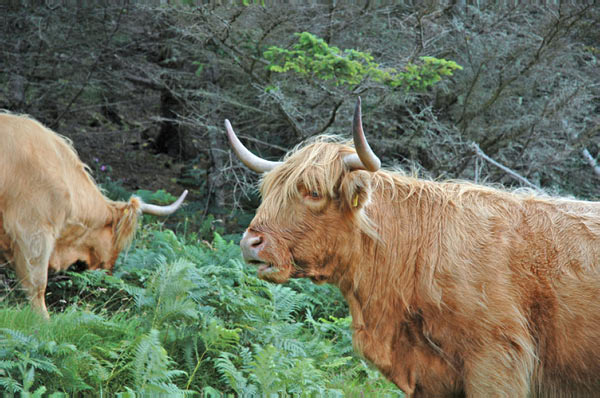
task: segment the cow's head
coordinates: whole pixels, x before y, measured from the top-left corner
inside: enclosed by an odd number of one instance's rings
[[[371,195],[372,173],[379,169],[380,162],[368,145],[362,128],[360,102],[360,97],[356,106],[353,125],[354,148],[330,137],[321,137],[288,154],[282,162],[272,162],[257,157],[248,151],[237,138],[229,122],[225,121],[227,132],[231,145],[238,156],[249,168],[260,173],[264,173],[260,188],[263,201],[240,243],[245,261],[257,265],[260,278],[281,284],[292,277],[308,277],[317,282],[330,281],[337,278],[360,245],[360,240],[366,236],[375,237],[376,233],[365,211]]]
[[[174,213],[181,205],[187,194],[187,189],[175,202],[167,206],[158,206],[145,203],[138,197],[134,196],[127,202],[117,201],[107,201],[107,208],[105,212],[95,208],[100,213],[95,217],[91,217],[90,223],[95,225],[82,226],[78,225],[72,226],[72,231],[65,231],[58,241],[50,259],[50,267],[56,270],[64,269],[76,262],[85,262],[89,270],[103,269],[111,271],[121,251],[128,247],[135,235],[137,224],[138,215],[142,213],[164,216]]]

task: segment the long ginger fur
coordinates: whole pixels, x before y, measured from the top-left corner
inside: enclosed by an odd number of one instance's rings
[[[419,179],[394,171],[347,170],[341,160],[354,149],[333,137],[318,138],[288,154],[283,164],[264,176],[260,188],[264,200],[249,228],[266,238],[264,259],[280,266],[280,273],[264,277],[278,283],[301,276],[338,285],[350,306],[356,348],[411,397],[593,397],[600,387],[600,211],[599,203],[507,191],[463,182],[438,182]]]
[[[135,233],[140,204],[136,197],[127,202],[115,202],[107,199],[93,181],[85,164],[80,161],[70,141],[48,129],[38,122],[26,116],[0,112],[0,255],[14,264],[18,276],[32,303],[44,316],[48,317],[44,299],[48,269],[61,270],[78,261],[84,261],[91,269],[100,268],[111,270],[120,251],[127,247]]]

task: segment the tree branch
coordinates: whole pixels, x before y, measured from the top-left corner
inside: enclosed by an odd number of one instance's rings
[[[528,186],[536,190],[541,191],[541,188],[534,184],[529,181],[525,178],[509,168],[499,163],[488,156],[481,150],[477,144],[473,142],[471,146],[477,156],[484,160],[501,169],[510,176],[519,181],[523,184]]]
[[[591,155],[587,148],[583,148],[582,153],[588,164],[592,167],[596,177],[600,178],[600,166],[598,166],[596,159]]]
[[[330,115],[330,117],[326,123],[319,129],[317,131],[314,135],[318,135],[321,134],[333,124],[336,118],[337,114],[337,112],[344,101],[343,99],[334,104],[334,105]]]

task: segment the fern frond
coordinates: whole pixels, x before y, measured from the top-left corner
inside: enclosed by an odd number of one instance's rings
[[[233,348],[238,343],[240,338],[239,335],[240,329],[228,329],[220,325],[216,318],[209,321],[205,330],[203,331],[202,336],[207,346],[215,349],[224,350],[228,348]]]
[[[10,393],[17,393],[23,391],[23,388],[21,384],[16,380],[12,378],[8,377],[0,377],[0,385],[4,391],[6,391]]]
[[[0,342],[4,341],[5,342],[17,345],[26,346],[32,344],[36,342],[33,337],[22,332],[21,331],[7,328],[0,328]],[[2,335],[6,335],[3,339]]]
[[[173,363],[159,341],[159,332],[154,329],[147,334],[142,336],[137,343],[135,348],[134,363],[134,376],[137,387],[144,392],[169,394],[169,396],[186,396],[189,392],[180,389],[175,385],[171,383],[171,380],[177,377],[186,375],[185,371],[168,369]]]
[[[18,364],[17,362],[10,360],[0,360],[0,369],[3,370],[10,370],[16,368]]]
[[[271,292],[273,304],[276,312],[280,319],[291,320],[294,312],[301,307],[304,300],[304,295],[296,292],[288,287],[281,285],[276,285],[274,284],[270,290]]]
[[[214,359],[215,366],[221,375],[221,381],[230,388],[235,391],[238,395],[242,395],[243,393],[248,391],[248,381],[241,371],[237,369],[231,360],[234,354],[223,352],[218,358]]]

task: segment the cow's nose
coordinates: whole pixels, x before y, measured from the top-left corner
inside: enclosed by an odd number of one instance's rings
[[[248,262],[257,261],[261,261],[258,255],[264,246],[264,240],[263,236],[259,233],[247,229],[240,243],[244,260]]]

